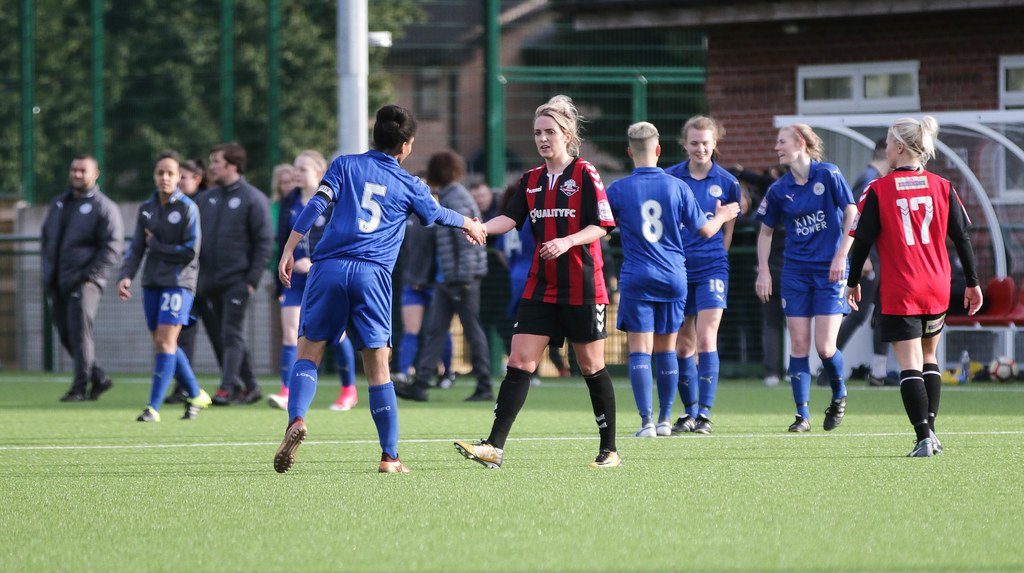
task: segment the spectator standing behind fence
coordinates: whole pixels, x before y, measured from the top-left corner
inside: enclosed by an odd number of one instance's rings
[[[720,364],[717,346],[719,328],[727,303],[729,280],[728,251],[731,245],[735,220],[734,216],[709,237],[691,227],[684,228],[683,233],[688,279],[685,313],[686,318],[678,337],[677,352],[679,359],[679,389],[686,411],[672,428],[673,433],[693,432],[710,435],[712,429],[711,412],[717,392]],[[680,142],[688,156],[688,160],[664,170],[685,182],[710,221],[714,217],[716,204],[740,203],[741,197],[738,180],[717,164],[717,144],[726,132],[714,119],[703,116],[694,116],[684,124]]]
[[[275,408],[286,410],[288,401],[288,385],[291,369],[296,359],[300,307],[308,274],[312,265],[311,254],[323,234],[326,223],[330,218],[333,210],[333,204],[315,221],[309,232],[295,248],[295,263],[290,287],[284,287],[278,282],[281,292],[279,299],[281,307],[282,341],[280,360],[281,389],[279,393],[268,396],[268,403]],[[327,167],[326,159],[316,150],[304,150],[296,157],[292,171],[295,188],[282,198],[276,236],[278,251],[283,248],[292,229],[303,209],[316,192]],[[332,406],[331,410],[349,410],[358,402],[354,378],[354,351],[351,341],[344,335],[333,345],[336,365],[339,371],[342,383],[340,395]]]
[[[422,225],[416,216],[410,216],[406,223],[406,234],[400,252],[402,275],[401,308],[403,335],[397,358],[397,368],[393,378],[396,383],[407,383],[419,351],[422,327],[434,297],[433,285],[437,280],[439,265],[436,255],[436,234],[433,228]],[[450,331],[446,333],[441,359],[443,373],[439,374],[438,387],[447,388],[454,384],[455,374],[452,370],[452,337]],[[429,376],[437,370],[433,364],[423,376]]]
[[[219,333],[223,349],[221,383],[213,400],[214,405],[227,405],[231,403],[250,404],[262,399],[261,391],[247,364],[251,364],[243,334],[248,302],[257,289],[265,271],[272,247],[272,234],[267,197],[245,179],[246,151],[240,144],[234,142],[217,145],[211,149],[209,170],[211,178],[218,186],[206,192],[199,204],[202,231],[206,247],[200,252],[200,270],[198,292],[208,300],[209,308],[202,318],[208,329]]]
[[[186,388],[188,395],[183,420],[192,420],[212,402],[209,395],[199,387],[188,359],[176,343],[182,326],[188,323],[198,275],[198,260],[201,242],[198,208],[178,187],[181,177],[178,153],[166,151],[158,157],[153,174],[156,190],[151,197],[140,205],[132,240],[126,253],[117,285],[119,297],[125,302],[132,297],[130,286],[145,256],[142,278],[144,315],[154,343],[155,359],[149,404],[136,419],[141,422],[160,422],[159,410],[172,377],[177,376]]]
[[[120,257],[123,240],[123,225],[118,206],[101,192],[97,184],[99,173],[97,161],[91,155],[79,155],[72,160],[69,172],[69,187],[50,203],[42,228],[42,270],[43,286],[61,344],[73,359],[74,371],[71,387],[60,400],[66,402],[95,400],[112,386],[112,382],[96,361],[93,335],[94,321],[109,272],[115,267]]]
[[[434,231],[440,278],[434,290],[427,330],[417,361],[415,381],[396,388],[396,394],[401,398],[422,401],[428,400],[430,372],[440,359],[453,316],[458,314],[471,355],[472,371],[477,381],[475,390],[465,401],[488,401],[493,399],[488,342],[480,321],[480,284],[487,271],[486,245],[474,245],[460,230],[434,225]],[[458,181],[465,175],[465,161],[453,151],[445,151],[432,155],[427,164],[427,184],[436,191],[440,205],[459,213],[468,219],[479,219],[480,214],[476,201]]]

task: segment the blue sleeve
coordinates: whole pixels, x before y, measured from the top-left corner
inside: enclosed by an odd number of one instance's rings
[[[844,177],[838,168],[834,168],[830,173],[833,182],[832,189],[834,196],[835,203],[839,208],[844,209],[847,205],[855,203],[852,192]]]
[[[416,214],[424,226],[434,223],[449,227],[463,228],[465,217],[461,214],[448,208],[441,207],[430,193],[429,188],[423,183],[417,180],[414,187],[410,189],[412,195],[411,204],[412,211]]]
[[[689,186],[680,180],[678,180],[681,194],[681,220],[688,230],[695,234],[707,223],[707,218]]]
[[[726,179],[726,190],[723,196],[723,204],[728,203],[739,203],[741,198],[740,188],[737,180],[730,178]]]
[[[325,212],[329,205],[327,200],[321,192],[318,192],[307,204],[298,217],[292,230],[301,234],[306,235],[312,227],[316,220]]]

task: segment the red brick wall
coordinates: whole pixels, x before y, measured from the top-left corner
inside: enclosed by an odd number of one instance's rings
[[[796,114],[795,72],[798,66],[882,61],[919,60],[921,111],[993,110],[998,106],[998,64],[1000,55],[1024,54],[1024,8],[987,11],[945,12],[930,16],[902,16],[798,22],[797,34],[784,34],[782,22],[711,28],[709,35],[707,94],[709,111],[725,125],[728,134],[721,147],[725,164],[740,163],[749,168],[760,170],[776,162],[773,147],[776,134],[773,116]]]

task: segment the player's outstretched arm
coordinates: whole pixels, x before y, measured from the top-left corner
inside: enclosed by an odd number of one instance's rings
[[[723,204],[717,199],[716,204],[715,215],[697,232],[703,237],[708,238],[714,235],[728,222],[733,220],[738,216],[740,209],[739,203],[735,202]]]
[[[484,225],[488,236],[493,235],[501,235],[515,228],[515,221],[511,218],[505,215],[500,215],[487,221]]]

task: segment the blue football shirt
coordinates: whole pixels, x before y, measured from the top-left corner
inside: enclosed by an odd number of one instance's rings
[[[792,174],[787,172],[769,188],[757,211],[757,218],[764,224],[772,228],[783,222],[786,232],[784,255],[786,261],[797,265],[792,270],[801,270],[801,263],[814,267],[821,263],[829,264],[834,256],[841,239],[844,208],[854,202],[851,191],[838,167],[829,163],[812,161],[807,183],[801,185],[796,183]]]
[[[436,222],[445,226],[460,227],[464,220],[462,215],[438,205],[426,184],[401,168],[395,157],[373,149],[365,153],[338,157],[332,162],[321,182],[319,192],[328,193],[335,205],[323,236],[314,248],[313,261],[336,258],[348,258],[379,264],[392,271],[404,238],[407,215],[414,212],[425,226]]]
[[[698,180],[691,177],[689,169],[689,159],[665,170],[668,174],[683,180],[691,190],[695,198],[708,219],[714,218],[716,200],[723,204],[740,202],[740,192],[738,180],[727,171],[714,162],[706,178]],[[687,258],[692,261],[727,262],[727,252],[724,245],[724,230],[720,230],[713,236],[706,238],[699,235],[695,230],[688,230],[684,234],[684,245]]]
[[[656,167],[635,168],[632,174],[611,184],[607,192],[614,218],[618,223],[623,251],[623,264],[620,271],[620,290],[623,295],[637,300],[656,301],[682,301],[686,294],[686,278],[684,240],[686,229],[699,229],[707,223],[707,217],[685,183]]]

